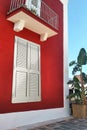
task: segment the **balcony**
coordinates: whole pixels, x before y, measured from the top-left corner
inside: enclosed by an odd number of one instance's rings
[[[40,40],[43,41],[47,40],[47,38],[54,36],[58,34],[58,16],[47,4],[40,0],[11,0],[11,3],[10,8],[7,14],[7,20],[8,20],[14,23],[14,31],[18,32],[22,30],[24,29],[22,28],[26,28],[40,35]],[[34,6],[37,4],[38,2],[38,6]],[[33,3],[30,3],[31,2]]]

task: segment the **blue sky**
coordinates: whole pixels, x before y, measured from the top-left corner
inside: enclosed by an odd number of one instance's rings
[[[85,48],[87,51],[87,0],[69,0],[68,11],[68,23],[69,27],[68,25],[69,35],[69,47],[68,51],[69,49],[68,55],[69,53],[69,62],[73,60],[76,60],[76,58],[78,55],[79,51],[81,48]],[[71,70],[69,67],[69,77],[71,77]],[[86,67],[87,68],[86,66],[85,71],[87,71]]]

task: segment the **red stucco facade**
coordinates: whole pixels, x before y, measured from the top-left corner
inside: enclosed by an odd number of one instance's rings
[[[24,30],[19,32],[14,32],[13,29],[14,24],[6,20],[7,10],[8,12],[11,0],[0,0],[0,113],[17,112],[21,111],[38,110],[43,109],[58,108],[63,107],[63,6],[60,0],[55,0],[55,2],[52,0],[43,0],[58,14],[59,18],[59,25],[58,33],[57,35],[50,38],[47,41],[43,42],[40,41],[39,35],[26,29],[22,29]],[[34,42],[38,44],[40,44],[41,48],[41,102],[23,103],[12,104],[11,99],[12,101],[12,82],[13,74],[14,48],[14,40],[15,36],[19,36],[20,37]]]

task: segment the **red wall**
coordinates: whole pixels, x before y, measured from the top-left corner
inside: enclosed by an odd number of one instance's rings
[[[55,2],[52,0],[43,0],[58,13],[59,17],[59,26],[58,35],[48,39],[48,40],[44,42],[40,42],[39,35],[36,34],[26,29],[18,33],[13,31],[13,23],[10,22],[6,20],[6,14],[9,9],[10,1],[11,0],[0,0],[0,113],[14,112],[23,111],[34,110],[56,108],[63,107],[63,8],[61,3],[57,0],[55,0]],[[14,46],[14,41],[15,35],[23,38],[37,43],[41,45],[41,100],[42,98],[41,102],[13,104],[11,103],[12,93],[12,84],[13,66]]]

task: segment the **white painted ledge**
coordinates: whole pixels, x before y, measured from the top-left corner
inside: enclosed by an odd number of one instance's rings
[[[58,108],[56,109],[39,110],[37,111],[21,112],[13,113],[4,114],[0,114],[0,130],[6,130],[22,126],[27,125],[31,125],[33,124],[42,122],[51,120],[60,119],[67,117],[69,117],[69,111],[68,113],[67,108]]]

